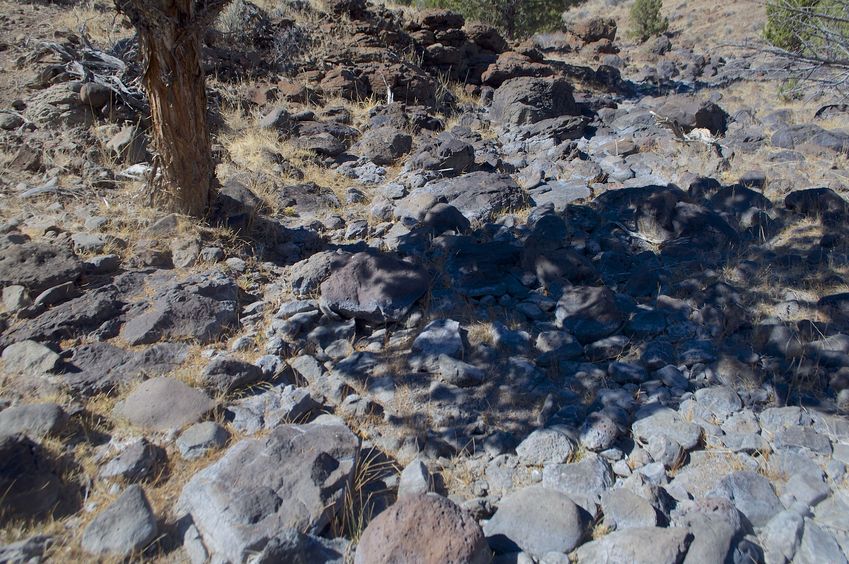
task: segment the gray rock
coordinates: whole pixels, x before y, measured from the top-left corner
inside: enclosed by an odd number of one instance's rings
[[[440,355],[445,355],[455,358],[460,358],[463,353],[463,344],[460,329],[459,322],[448,319],[441,319],[432,321],[426,325],[423,331],[417,336],[412,345],[412,354],[409,361],[413,367],[428,368],[434,366]]]
[[[674,440],[665,435],[654,435],[649,438],[646,449],[654,461],[661,464],[668,469],[674,468],[680,465],[683,461],[685,453],[680,444]]]
[[[0,236],[0,287],[19,285],[27,288],[31,295],[36,295],[49,288],[67,282],[74,282],[82,272],[82,264],[73,252],[64,247],[15,239],[10,235]]]
[[[168,374],[185,361],[189,351],[188,345],[177,343],[160,343],[139,351],[129,351],[104,342],[96,342],[72,348],[69,360],[70,367],[62,376],[63,383],[75,393],[84,396],[90,396],[99,393],[111,393],[117,389],[143,377],[150,377]]]
[[[232,416],[232,425],[238,431],[247,434],[253,434],[264,429],[272,429],[282,422],[301,421],[320,406],[311,396],[308,390],[291,386],[287,386],[283,388],[273,388],[260,394],[235,401],[228,406],[227,410]]]
[[[398,487],[398,497],[409,495],[419,495],[428,493],[433,489],[432,480],[429,471],[423,462],[419,459],[415,459],[401,471]]]
[[[475,386],[483,383],[486,377],[485,371],[473,365],[443,354],[438,357],[437,362],[436,370],[441,380],[449,384],[460,387],[466,387]]]
[[[518,186],[509,175],[484,171],[479,171],[461,175],[457,177],[434,180],[422,187],[414,190],[407,196],[397,202],[395,213],[401,219],[408,218],[415,221],[422,221],[430,210],[438,203],[446,203],[457,208],[469,221],[483,221],[492,220],[499,214],[522,209],[530,202],[527,193]]]
[[[535,430],[515,448],[521,464],[540,466],[551,463],[562,463],[567,462],[576,450],[575,440],[569,434],[568,429],[556,427]]]
[[[543,486],[564,493],[593,516],[597,515],[597,507],[600,503],[601,495],[613,485],[613,476],[608,463],[602,458],[594,454],[588,454],[584,459],[578,462],[567,464],[550,464],[545,466],[543,472]]]
[[[818,454],[829,455],[833,452],[831,442],[828,437],[817,432],[813,429],[808,427],[794,426],[789,426],[777,432],[773,442],[776,449],[807,450]]]
[[[122,328],[121,335],[124,340],[132,345],[153,343],[161,339],[190,340],[202,343],[209,343],[220,337],[226,330],[238,327],[238,301],[239,289],[231,279],[219,271],[193,275],[184,281],[171,283],[159,289],[144,310],[137,312]]]
[[[546,119],[569,115],[575,115],[579,113],[573,97],[573,88],[564,78],[549,79],[545,78],[519,77],[505,81],[496,91],[490,109],[489,116],[492,121],[507,126],[516,126],[535,123]]]
[[[218,461],[193,476],[183,489],[179,503],[191,516],[207,547],[215,558],[241,562],[251,553],[261,550],[282,531],[290,528],[312,534],[322,531],[341,505],[350,482],[359,448],[359,439],[344,426],[312,424],[308,425],[280,425],[264,438],[242,440],[230,447]]]
[[[417,300],[423,296],[428,289],[429,283],[427,272],[421,268],[384,254],[356,253],[343,266],[335,270],[331,274],[321,285],[321,295],[320,304],[322,309],[345,317],[375,322],[400,321]]]
[[[787,510],[778,513],[767,522],[759,534],[762,539],[766,562],[770,564],[776,563],[783,564],[792,560],[800,544],[804,523],[803,517],[796,512]]]
[[[412,149],[412,136],[388,125],[370,129],[365,133],[360,141],[353,149],[359,154],[363,155],[376,164],[381,165],[389,165]]]
[[[580,440],[583,447],[589,450],[597,452],[610,448],[619,436],[620,432],[619,425],[607,414],[603,412],[595,412],[587,416],[580,430]]]
[[[32,301],[30,294],[24,286],[18,285],[13,285],[2,288],[2,300],[3,306],[7,312],[13,313],[23,309],[31,305]]]
[[[684,450],[691,450],[698,444],[703,430],[697,425],[684,421],[677,412],[669,408],[659,406],[655,404],[650,404],[637,411],[634,417],[635,421],[632,426],[633,436],[646,443],[652,436],[660,435],[665,436],[677,442]]]
[[[293,293],[298,296],[307,296],[315,292],[323,281],[334,271],[342,267],[352,255],[346,252],[323,251],[313,254],[309,258],[292,265],[290,272],[290,282]]]
[[[20,541],[0,546],[0,561],[4,564],[35,564],[43,561],[44,554],[53,542],[53,538],[46,535],[37,535]]]
[[[330,539],[302,533],[294,529],[286,529],[270,540],[258,554],[252,556],[250,560],[251,564],[274,564],[278,563],[297,564],[344,564],[346,555],[350,552],[350,542],[343,538]]]
[[[201,381],[208,390],[227,393],[242,387],[249,386],[257,383],[263,379],[262,371],[257,366],[226,355],[221,355],[214,358],[204,369],[201,375]]]
[[[612,334],[620,327],[624,320],[622,314],[617,306],[613,292],[606,287],[587,287],[573,287],[566,290],[557,305],[556,314],[557,324],[570,332],[582,344],[592,343]]]
[[[612,530],[619,530],[638,527],[653,527],[658,525],[658,514],[649,501],[624,488],[620,488],[605,492],[601,498],[602,511],[604,515],[604,525]]]
[[[4,371],[8,374],[17,374],[37,376],[52,372],[56,369],[60,362],[59,355],[45,346],[34,341],[27,340],[9,345],[3,351],[2,356]]]
[[[697,564],[703,562],[727,562],[732,558],[735,543],[744,528],[742,517],[731,501],[723,498],[712,498],[708,497],[680,503],[672,515],[674,526],[688,528],[694,537],[684,562],[688,564]]]
[[[768,480],[763,476],[751,471],[737,471],[723,478],[711,494],[718,497],[725,497],[731,500],[742,514],[756,527],[764,526],[769,520],[783,509],[780,502]]]
[[[155,478],[162,466],[166,461],[166,454],[164,449],[142,438],[131,443],[121,450],[121,452],[102,467],[99,476],[105,479],[118,479],[132,483]]]
[[[39,439],[47,436],[60,434],[66,429],[68,422],[68,416],[59,405],[46,403],[44,404],[33,404],[10,407],[0,412],[0,435],[12,435],[20,433],[34,439]]]
[[[801,542],[793,562],[800,564],[815,564],[827,562],[831,564],[846,564],[847,560],[846,556],[832,534],[812,520],[806,517],[804,524],[804,531],[802,535]]]
[[[617,562],[627,562],[633,564],[677,564],[683,560],[693,537],[687,529],[679,528],[652,528],[632,528],[613,532],[597,540],[584,544],[576,551],[575,556],[578,563]]]
[[[797,406],[786,406],[788,407],[768,408],[762,411],[759,415],[759,422],[764,432],[768,433],[768,437],[771,437],[786,427],[795,426],[799,425],[802,421],[802,410]]]
[[[211,421],[207,421],[191,425],[177,438],[176,445],[182,457],[189,460],[200,458],[209,452],[224,447],[230,438],[230,434],[223,426]]]
[[[157,525],[156,518],[142,488],[136,484],[127,488],[116,500],[94,518],[83,532],[81,543],[82,549],[91,554],[101,555],[128,556],[146,547],[157,535]]]
[[[589,515],[581,509],[565,494],[538,486],[531,486],[512,493],[502,499],[495,514],[484,526],[484,531],[490,546],[498,553],[506,553],[523,551],[538,557],[550,552],[569,553],[583,540],[590,522]]]
[[[174,430],[198,421],[215,406],[215,402],[201,391],[191,387],[176,379],[165,377],[156,377],[141,383],[122,401],[115,406],[114,413],[119,417],[138,427],[158,431]]]
[[[780,499],[785,507],[790,508],[796,503],[800,503],[805,506],[812,507],[824,500],[831,494],[831,489],[821,478],[807,474],[793,474],[783,487]]]
[[[700,389],[695,392],[695,399],[720,421],[724,421],[729,416],[742,408],[742,402],[736,392],[728,386],[716,386],[709,388],[704,388]]]

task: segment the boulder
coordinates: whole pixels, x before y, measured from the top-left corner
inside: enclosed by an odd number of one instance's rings
[[[716,136],[726,132],[729,118],[728,114],[719,106],[712,102],[699,100],[695,98],[683,95],[674,95],[666,98],[657,110],[657,114],[676,123],[687,133],[696,128],[706,129]]]
[[[2,356],[4,371],[8,374],[18,374],[30,376],[37,376],[52,373],[60,364],[60,358],[57,353],[43,345],[34,341],[28,340],[11,344],[3,350]]]
[[[565,494],[539,486],[531,486],[506,495],[501,501],[495,514],[483,527],[490,546],[498,553],[509,553],[523,551],[539,557],[548,552],[570,553],[583,540],[590,522],[590,515],[580,508]]]
[[[520,77],[506,81],[496,90],[490,110],[489,117],[493,122],[506,127],[535,123],[547,119],[567,115],[575,115],[579,113],[573,97],[573,90],[568,81],[562,78],[544,78]]]
[[[590,286],[576,286],[565,290],[563,295],[557,304],[556,319],[558,326],[568,330],[581,344],[587,344],[604,338],[614,333],[624,323],[625,319],[616,302],[614,293],[605,286],[596,287]]]
[[[344,426],[336,424],[323,425],[315,423],[306,425],[280,425],[263,438],[242,440],[230,447],[218,461],[195,474],[184,487],[178,503],[192,518],[206,546],[215,558],[242,563],[250,554],[261,550],[275,537],[287,528],[315,535],[323,530],[340,507],[351,481],[359,450],[359,439]]]
[[[380,165],[387,165],[392,163],[412,149],[412,136],[389,125],[367,130],[360,142],[353,148],[357,153],[363,155],[374,163]]]
[[[204,386],[212,391],[228,393],[236,389],[258,383],[263,377],[262,371],[256,366],[227,355],[220,355],[212,360],[204,369],[201,375],[201,380]]]
[[[68,421],[68,416],[60,406],[52,403],[22,405],[8,408],[0,412],[0,435],[8,435],[23,434],[34,439],[39,439],[47,436],[60,434],[66,428]]]
[[[354,558],[355,564],[388,564],[396,562],[414,562],[424,564],[483,564],[490,561],[490,552],[481,528],[470,515],[446,498],[433,494],[405,496],[371,521],[361,537]]]
[[[334,271],[330,275],[321,285],[320,307],[324,310],[345,317],[380,323],[387,322],[396,322],[402,319],[417,300],[425,294],[429,286],[429,280],[426,270],[385,254],[373,254],[362,252],[354,255],[342,266]]]

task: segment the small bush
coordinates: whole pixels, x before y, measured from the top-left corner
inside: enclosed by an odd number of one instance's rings
[[[668,18],[662,17],[660,13],[662,5],[662,0],[636,0],[631,9],[630,15],[631,15],[632,30],[635,36],[644,41],[653,36],[658,35],[664,32],[668,29]]]
[[[817,6],[820,0],[784,0],[780,2],[769,2],[766,7],[767,22],[764,28],[764,38],[773,45],[780,48],[795,52],[800,50],[805,38],[802,36],[804,24],[809,17],[809,13]]]

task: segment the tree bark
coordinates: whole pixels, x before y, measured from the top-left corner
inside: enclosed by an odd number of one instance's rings
[[[143,83],[149,100],[152,127],[151,136],[156,155],[154,168],[161,175],[151,180],[153,203],[170,210],[198,217],[203,216],[208,209],[214,178],[214,167],[207,121],[207,101],[204,72],[201,63],[201,39],[206,28],[229,0],[115,0],[116,8],[129,17],[136,29],[144,65]]]

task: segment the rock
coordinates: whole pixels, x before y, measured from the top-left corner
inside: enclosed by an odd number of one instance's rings
[[[230,447],[218,461],[195,474],[183,489],[178,504],[190,514],[207,547],[215,558],[237,562],[245,560],[250,554],[261,550],[284,529],[292,529],[315,535],[325,528],[336,511],[340,509],[352,476],[359,449],[359,439],[345,427],[337,424],[323,425],[314,423],[307,425],[280,425],[263,438],[242,440]]]
[[[239,289],[231,279],[218,270],[191,276],[184,281],[168,284],[158,290],[147,307],[130,318],[121,330],[121,337],[131,345],[146,344],[162,339],[182,339],[208,343],[220,337],[223,332],[238,326],[238,301]]]
[[[615,19],[611,18],[593,17],[578,22],[568,30],[580,38],[586,43],[592,43],[604,39],[610,41],[614,41],[616,35],[617,27]]]
[[[430,322],[414,340],[412,346],[411,364],[426,368],[435,365],[440,355],[444,355],[455,358],[461,357],[464,349],[460,329],[459,322],[448,319],[438,319]]]
[[[832,533],[817,524],[814,520],[806,518],[804,522],[804,531],[794,561],[800,564],[814,564],[826,562],[834,564],[845,564],[848,560]]]
[[[0,412],[0,436],[7,435],[23,434],[33,439],[39,439],[51,435],[58,435],[64,431],[68,423],[68,416],[62,408],[55,404],[46,403],[42,404],[21,405],[7,408]]]
[[[617,331],[624,321],[623,315],[619,309],[612,291],[606,287],[577,286],[565,290],[563,295],[557,304],[556,315],[557,325],[567,330],[582,344],[588,344],[608,336]]]
[[[594,412],[587,416],[580,430],[580,437],[581,445],[588,450],[597,452],[605,450],[611,447],[619,436],[620,432],[620,428],[616,421],[607,414],[603,412]]]
[[[589,523],[589,515],[579,507],[565,494],[539,486],[531,486],[506,495],[501,501],[495,514],[484,526],[484,533],[490,546],[498,553],[509,553],[523,551],[538,557],[550,552],[569,553],[584,539]]]
[[[72,349],[62,378],[65,385],[77,394],[88,396],[103,392],[109,393],[144,376],[148,377],[168,374],[186,360],[189,350],[189,346],[178,343],[161,343],[136,352],[125,350],[107,343],[97,342],[89,344],[81,345]]]
[[[128,556],[146,547],[157,535],[157,525],[156,518],[142,488],[136,484],[125,489],[123,493],[103,511],[96,516],[83,532],[81,543],[82,549],[91,554],[98,555]]]
[[[407,153],[412,149],[412,136],[388,125],[368,130],[354,149],[356,151],[378,165],[386,165],[391,164]]]
[[[328,539],[321,537],[302,533],[294,529],[286,529],[270,540],[261,551],[250,559],[251,564],[272,564],[277,563],[310,564],[314,563],[329,564],[344,564],[346,556],[350,555],[349,543],[345,538]]]
[[[180,381],[169,377],[156,377],[139,384],[126,398],[115,406],[115,415],[138,427],[158,431],[174,430],[197,421],[215,406],[215,402],[201,391],[191,387]]]
[[[25,286],[31,295],[36,295],[49,288],[67,282],[74,282],[82,272],[82,263],[68,248],[29,241],[17,242],[8,235],[0,236],[0,287],[15,285]]]
[[[403,218],[407,217],[417,221],[422,221],[430,210],[439,202],[446,203],[457,208],[470,221],[483,221],[490,220],[502,213],[522,209],[529,202],[527,194],[507,175],[496,173],[479,171],[452,178],[448,178],[431,181],[421,188],[413,191],[406,197],[398,201],[396,216]]]
[[[428,470],[424,463],[419,459],[415,459],[403,469],[400,475],[398,489],[398,497],[413,495],[421,495],[429,493],[432,489],[432,479]]]
[[[567,462],[576,449],[575,441],[564,430],[555,427],[551,428],[538,429],[533,432],[515,448],[521,464],[540,466],[551,463],[562,463]]]
[[[684,528],[632,528],[614,532],[594,541],[582,545],[575,553],[577,563],[612,562],[628,562],[634,564],[675,564],[682,561],[692,540],[692,534]]]
[[[0,546],[0,562],[7,564],[21,564],[42,562],[44,555],[47,550],[53,543],[53,538],[46,535],[36,535],[23,540],[5,545]]]
[[[485,371],[470,364],[443,354],[437,358],[436,365],[436,371],[442,380],[449,384],[460,387],[467,387],[479,385],[485,381],[486,375]]]
[[[24,124],[24,120],[20,116],[10,112],[6,111],[2,111],[0,114],[0,129],[7,131],[15,130],[19,127]]]
[[[714,135],[725,134],[729,117],[723,109],[713,102],[703,101],[683,95],[668,96],[656,111],[659,115],[675,122],[686,132],[696,128],[706,129]]]
[[[147,142],[144,131],[133,125],[124,126],[124,127],[106,143],[106,148],[110,154],[126,165],[132,165],[145,162],[150,158],[147,149]]]
[[[226,355],[216,356],[205,368],[201,376],[201,381],[207,389],[216,392],[228,393],[239,388],[255,384],[263,379],[262,371],[257,366]]]
[[[612,530],[620,530],[629,528],[654,527],[658,525],[658,514],[649,501],[624,488],[618,488],[604,493],[601,497],[601,505],[604,518],[604,525]]]
[[[766,525],[768,521],[783,509],[780,502],[768,480],[763,476],[750,471],[737,471],[723,478],[714,490],[711,495],[730,499],[741,513],[750,521],[753,526],[758,527]]]
[[[152,479],[156,477],[160,468],[166,461],[167,457],[164,449],[142,438],[127,445],[121,452],[102,467],[99,476],[105,479],[117,479],[131,483]]]
[[[423,269],[385,254],[356,253],[343,266],[335,270],[321,285],[320,305],[322,309],[345,317],[380,323],[400,321],[416,301],[424,295],[429,286],[428,274]]]
[[[815,124],[799,124],[795,125],[787,125],[779,129],[772,135],[771,142],[773,146],[788,149],[802,149],[808,147],[812,147],[816,149],[823,149],[843,154],[849,154],[849,133],[836,130],[827,130]]]
[[[721,422],[729,416],[742,408],[742,402],[737,394],[732,388],[725,386],[716,386],[709,388],[703,388],[696,391],[695,396],[696,401],[713,415]]]
[[[112,96],[112,90],[105,85],[93,82],[87,82],[81,86],[79,93],[80,99],[83,104],[90,107],[95,110],[100,110],[109,102]]]
[[[829,455],[833,452],[831,442],[828,437],[815,431],[814,429],[798,426],[791,426],[780,430],[776,433],[773,441],[775,449],[807,450],[818,454]]]
[[[61,493],[61,483],[44,451],[29,439],[20,435],[0,437],[0,491],[4,491],[2,507],[0,505],[0,525],[5,525],[11,521],[30,520],[44,517],[55,509]]]
[[[432,494],[402,497],[388,509],[372,520],[361,536],[354,558],[355,564],[388,564],[392,562],[415,562],[425,564],[457,564],[461,563],[478,564],[489,562],[490,553],[482,530],[472,517],[446,498]]]
[[[563,78],[548,79],[544,78],[520,77],[505,81],[496,91],[490,109],[489,117],[494,122],[508,127],[534,123],[547,119],[561,116],[578,114],[571,85]]]
[[[26,340],[7,346],[3,351],[2,356],[4,371],[8,374],[17,374],[37,376],[53,372],[59,367],[60,359],[58,354],[43,345],[34,341]]]
[[[421,223],[422,226],[432,230],[434,237],[448,231],[453,231],[459,233],[467,233],[471,227],[471,223],[462,213],[459,209],[452,205],[439,202],[433,206],[425,215]]]
[[[733,556],[735,545],[744,529],[743,519],[732,503],[728,499],[707,497],[690,502],[681,502],[673,513],[673,526],[686,527],[693,534],[694,538],[689,548],[685,562],[726,562]]]
[[[837,219],[845,218],[849,209],[849,202],[829,188],[812,188],[803,190],[796,190],[786,196],[784,202],[786,208],[802,215],[810,217],[820,217]]]
[[[601,495],[613,485],[613,476],[608,463],[602,458],[594,454],[588,454],[584,459],[578,462],[567,464],[547,464],[543,470],[543,486],[564,493],[593,516],[597,515],[597,507],[600,503]]]
[[[32,300],[30,295],[24,286],[17,285],[13,285],[2,288],[2,300],[3,306],[7,312],[14,313],[31,305]]]
[[[632,426],[632,431],[635,437],[647,443],[652,436],[665,436],[679,444],[685,450],[691,450],[698,444],[702,433],[701,429],[698,425],[684,421],[679,414],[671,409],[650,404],[638,410],[634,417],[635,421]]]
[[[227,409],[228,413],[232,415],[232,425],[237,431],[247,434],[252,434],[265,429],[272,429],[284,421],[301,421],[320,406],[311,396],[308,390],[291,386],[287,386],[283,388],[275,387],[265,392],[238,400],[230,404]]]
[[[788,510],[775,514],[765,525],[760,534],[763,544],[766,561],[781,563],[793,561],[794,556],[799,546],[804,525],[804,518],[796,512]]]
[[[508,48],[508,43],[500,34],[497,29],[489,25],[477,22],[469,22],[463,28],[467,38],[472,42],[482,48],[499,54]]]
[[[182,457],[189,460],[199,458],[205,455],[209,452],[224,447],[230,438],[230,434],[223,426],[211,421],[207,421],[191,425],[177,438],[176,445],[179,450]]]

